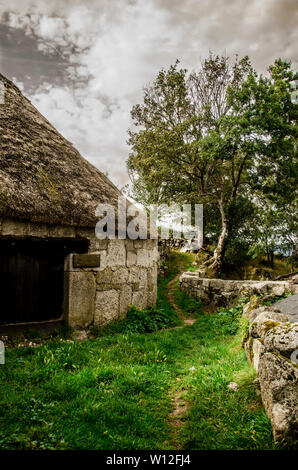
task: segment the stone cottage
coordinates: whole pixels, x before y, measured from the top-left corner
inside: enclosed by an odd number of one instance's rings
[[[118,199],[121,194],[108,178],[82,157],[79,153],[37,110],[13,83],[0,74],[0,81],[4,87],[4,98],[0,105],[0,280],[1,292],[0,325],[44,322],[62,319],[72,327],[85,327],[92,324],[102,326],[125,315],[130,304],[141,308],[154,304],[156,300],[157,268],[158,255],[157,240],[145,239],[120,239],[118,235],[117,215]],[[116,239],[97,239],[95,229],[98,218],[95,214],[97,204],[111,204],[116,210]]]

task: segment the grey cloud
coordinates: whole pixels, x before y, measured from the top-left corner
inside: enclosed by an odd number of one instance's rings
[[[30,38],[25,35],[23,31],[0,24],[0,69],[3,74],[12,80],[15,77],[24,84],[25,90],[29,93],[34,93],[37,88],[46,81],[61,86],[63,86],[68,73],[69,62],[66,60],[62,60],[60,56],[54,51],[51,55],[42,53],[38,48],[37,42],[35,38]]]
[[[153,80],[161,67],[167,67],[177,59],[181,59],[182,65],[192,69],[211,51],[218,53],[249,55],[258,71],[263,71],[279,56],[291,59],[297,65],[297,26],[298,4],[296,0],[171,0],[10,0],[9,5],[0,0],[0,63],[3,73],[24,83],[25,92],[53,124],[78,147],[82,154],[122,186],[127,180],[125,163],[129,150],[125,143],[127,137],[126,131],[130,124],[130,108],[141,99],[143,85]]]

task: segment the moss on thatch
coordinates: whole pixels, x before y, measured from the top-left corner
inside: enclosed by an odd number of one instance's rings
[[[86,227],[94,227],[96,223],[95,208],[100,203],[110,203],[116,208],[120,192],[111,182],[108,178],[82,157],[72,144],[63,137],[37,110],[13,83],[0,74],[0,80],[5,84],[5,103],[0,105],[0,217],[9,217],[44,223]]]

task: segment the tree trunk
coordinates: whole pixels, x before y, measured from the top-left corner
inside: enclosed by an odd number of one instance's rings
[[[221,198],[218,202],[220,211],[221,219],[221,232],[218,241],[218,243],[213,255],[213,261],[209,268],[211,270],[216,274],[218,274],[221,272],[226,242],[228,234],[228,220],[224,208],[223,199]]]
[[[270,266],[273,270],[274,268],[274,251],[271,251],[270,254]]]

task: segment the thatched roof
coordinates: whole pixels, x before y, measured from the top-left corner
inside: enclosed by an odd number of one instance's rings
[[[5,103],[0,105],[0,217],[9,217],[53,224],[61,224],[71,226],[94,227],[97,220],[95,216],[95,208],[100,203],[108,203],[116,206],[120,192],[111,182],[108,178],[83,158],[70,142],[65,139],[37,110],[13,83],[0,74],[0,79],[5,87]]]

